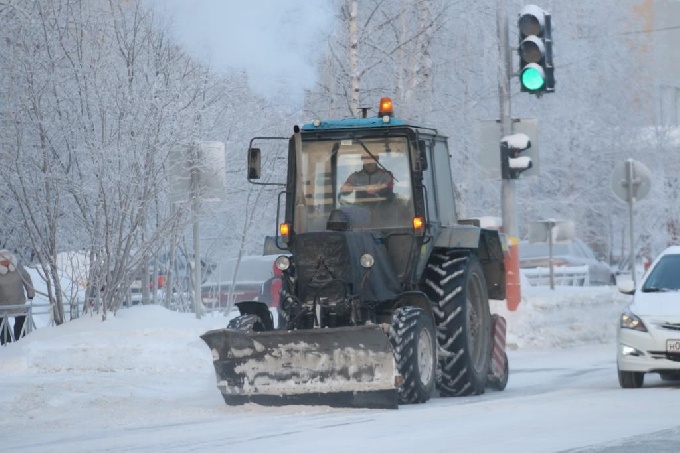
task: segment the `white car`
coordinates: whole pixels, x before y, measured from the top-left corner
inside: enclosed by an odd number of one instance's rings
[[[633,301],[620,315],[617,333],[617,363],[619,383],[624,388],[638,388],[643,385],[645,373],[659,373],[662,380],[673,380],[680,379],[680,246],[674,246],[666,249],[656,258],[636,288],[630,280],[619,282],[618,287],[622,293],[633,295]]]

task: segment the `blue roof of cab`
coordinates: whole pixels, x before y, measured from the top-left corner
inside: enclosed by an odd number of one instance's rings
[[[357,128],[378,127],[402,126],[407,125],[405,121],[398,119],[392,117],[388,123],[383,122],[382,117],[376,117],[372,118],[351,118],[339,120],[327,120],[321,121],[319,126],[315,126],[313,123],[307,123],[302,126],[302,130],[307,131],[319,130],[336,129]]]

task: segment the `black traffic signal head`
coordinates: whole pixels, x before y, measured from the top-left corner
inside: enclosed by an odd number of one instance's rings
[[[505,136],[500,140],[501,160],[501,171],[502,179],[518,179],[521,173],[531,168],[533,164],[531,158],[527,156],[521,156],[521,153],[527,150],[531,147],[531,142],[526,134],[522,133],[517,133],[511,135]]]
[[[521,91],[540,95],[546,92],[554,92],[555,85],[553,60],[551,15],[536,5],[527,5],[521,11],[518,21],[519,43],[518,50],[520,62],[519,73]]]

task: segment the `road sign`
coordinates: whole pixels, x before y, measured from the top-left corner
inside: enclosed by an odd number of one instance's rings
[[[638,201],[646,197],[650,190],[651,184],[651,172],[645,165],[638,161],[629,159],[618,164],[614,169],[611,175],[611,187],[614,194],[624,202]]]
[[[559,241],[570,241],[574,239],[575,235],[575,225],[573,221],[547,219],[542,221],[530,222],[528,225],[528,240],[532,243],[538,242]]]

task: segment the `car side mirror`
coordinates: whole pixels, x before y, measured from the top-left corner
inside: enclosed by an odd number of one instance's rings
[[[248,180],[255,179],[260,179],[261,175],[261,150],[258,148],[248,148]]]
[[[635,291],[635,286],[634,282],[630,279],[625,278],[627,279],[618,279],[617,283],[617,287],[620,292],[624,294],[631,295],[633,295]]]

